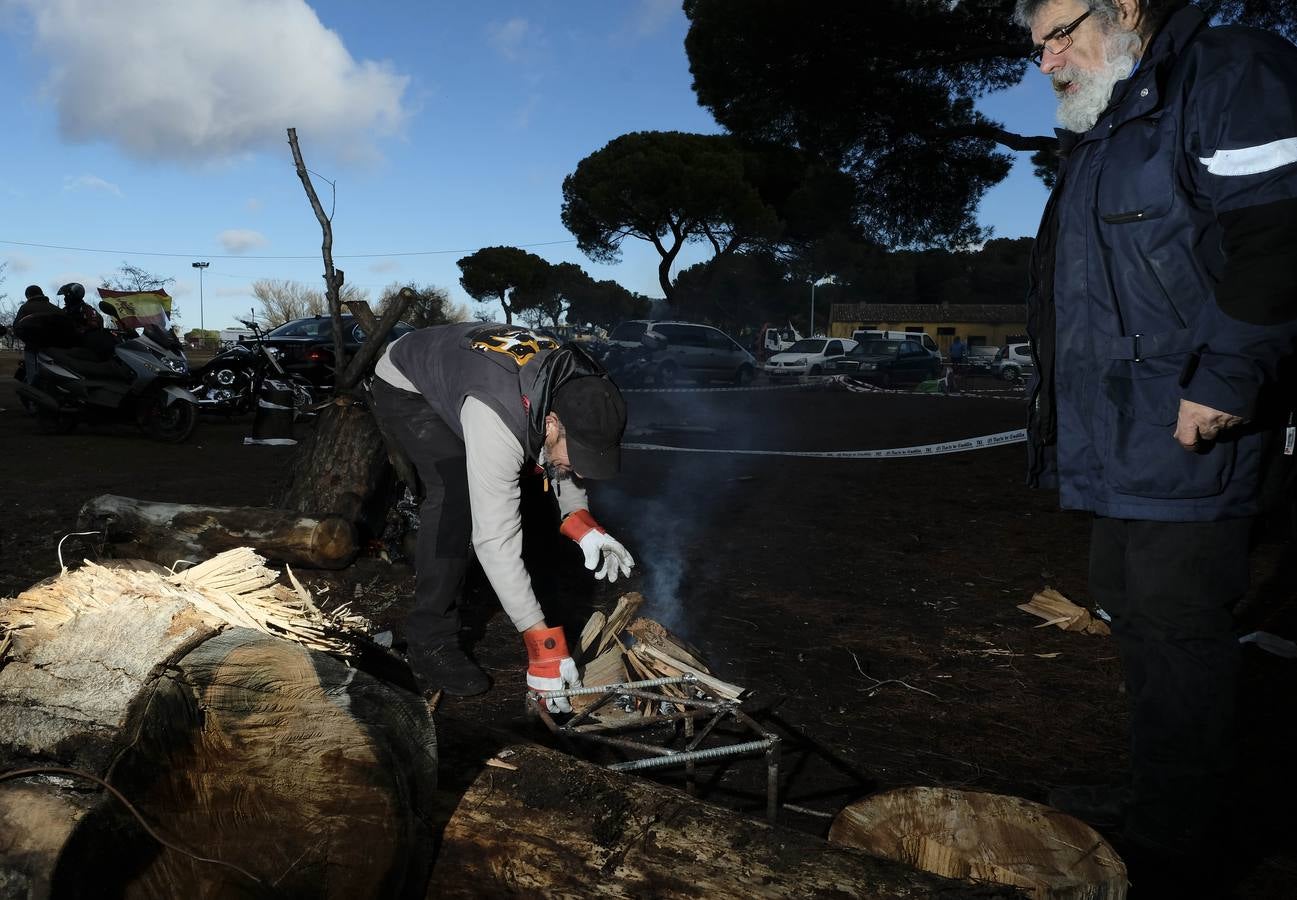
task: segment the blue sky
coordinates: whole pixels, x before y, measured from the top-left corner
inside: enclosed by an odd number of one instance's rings
[[[484,245],[524,245],[551,261],[577,261],[594,275],[658,297],[655,252],[628,240],[620,265],[595,265],[579,253],[560,221],[561,183],[581,159],[623,133],[638,130],[717,131],[715,123],[694,101],[683,43],[687,25],[678,0],[538,0],[471,4],[412,0],[183,0],[0,0],[0,78],[6,86],[0,159],[0,258],[10,262],[2,291],[17,299],[28,282],[52,291],[69,279],[93,287],[125,261],[178,280],[172,289],[187,329],[200,324],[199,282],[192,261],[206,260],[200,318],[209,329],[227,326],[255,305],[249,285],[257,278],[285,278],[320,286],[320,230],[293,169],[284,129],[297,126],[309,168],[338,183],[333,249],[349,281],[376,294],[396,280],[438,284],[463,303],[455,259]],[[979,217],[1000,236],[1032,234],[1045,196],[1024,155],[1008,180],[986,196]],[[1036,75],[1014,90],[987,98],[982,109],[1012,129],[1044,134],[1053,122],[1053,102],[1044,79]],[[680,258],[684,266],[700,258],[701,248]],[[328,206],[330,187],[315,180]]]

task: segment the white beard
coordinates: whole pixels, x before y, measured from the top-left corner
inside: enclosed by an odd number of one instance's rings
[[[1076,133],[1085,133],[1094,126],[1110,102],[1115,85],[1134,71],[1140,47],[1140,38],[1134,32],[1118,32],[1106,37],[1104,43],[1105,65],[1097,72],[1084,71],[1070,65],[1050,75],[1056,91],[1062,86],[1075,85],[1077,90],[1059,94],[1057,117],[1063,128]]]

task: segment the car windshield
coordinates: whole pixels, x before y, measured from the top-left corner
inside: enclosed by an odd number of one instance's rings
[[[818,353],[822,352],[827,342],[822,339],[805,339],[796,342],[785,352],[794,353]]]
[[[860,355],[878,356],[891,355],[895,355],[900,348],[902,342],[894,340],[877,340],[861,345],[863,349]]]
[[[638,342],[645,333],[647,326],[645,322],[627,322],[616,327],[611,334],[609,339],[615,341]]]

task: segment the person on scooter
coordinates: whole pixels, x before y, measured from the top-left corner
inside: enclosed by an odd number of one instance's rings
[[[16,313],[13,325],[13,333],[24,342],[24,379],[27,384],[34,384],[37,376],[37,352],[46,348],[74,346],[77,342],[76,326],[65,311],[54,304],[38,285],[29,285],[25,291],[25,301]]]
[[[424,486],[417,543],[415,601],[406,621],[407,658],[422,687],[464,697],[487,691],[490,681],[459,645],[459,603],[471,547],[515,628],[522,634],[529,660],[526,682],[533,690],[554,690],[581,685],[561,627],[548,627],[522,559],[521,477],[544,470],[563,516],[560,533],[580,545],[588,569],[611,582],[628,575],[635,562],[628,550],[598,525],[589,512],[582,480],[610,478],[618,473],[627,411],[620,392],[598,364],[575,344],[563,345],[522,328],[491,323],[467,323],[422,328],[392,342],[376,366],[372,387],[373,410],[384,434],[411,459]],[[568,700],[547,701],[552,711],[569,711]]]
[[[66,283],[56,292],[64,298],[64,310],[72,318],[79,340],[79,345],[89,350],[101,361],[111,358],[116,344],[115,339],[105,330],[103,317],[98,311],[85,302],[85,288],[79,283]]]

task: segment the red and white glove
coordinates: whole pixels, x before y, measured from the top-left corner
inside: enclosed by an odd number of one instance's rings
[[[569,653],[562,627],[523,631],[523,638],[529,660],[526,682],[529,689],[536,691],[550,691],[582,687],[577,665]],[[560,697],[544,701],[550,712],[571,712],[569,699]]]
[[[564,519],[560,529],[561,534],[578,543],[584,554],[584,567],[594,572],[595,579],[605,579],[612,584],[620,576],[628,576],[635,563],[634,558],[622,544],[610,536],[593,518],[588,510],[581,509],[573,512]]]

